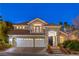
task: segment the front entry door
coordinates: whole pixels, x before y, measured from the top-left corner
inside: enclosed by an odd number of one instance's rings
[[[49,39],[49,45],[51,45],[53,47],[57,47],[57,36],[53,36],[49,37],[48,41]]]
[[[53,47],[57,47],[57,37],[55,36],[52,37],[53,41]]]

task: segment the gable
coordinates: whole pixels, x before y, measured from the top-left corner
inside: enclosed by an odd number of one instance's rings
[[[59,31],[59,34],[66,37],[67,35],[68,37],[68,34],[62,31]]]
[[[33,20],[28,23],[29,24],[35,24],[33,23],[38,24],[49,24],[44,21],[38,18],[37,18]]]

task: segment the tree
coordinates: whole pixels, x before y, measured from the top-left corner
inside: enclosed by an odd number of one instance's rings
[[[64,22],[64,27],[67,28],[68,27],[68,23],[66,22]]]
[[[13,26],[11,22],[6,22],[8,21],[5,22],[7,29],[6,27],[5,34],[8,34],[8,31],[14,28],[13,27]]]
[[[1,20],[0,22],[0,39],[5,41],[5,43],[8,43],[8,31],[10,29],[13,28],[12,24],[8,22],[5,22]],[[2,18],[0,18],[0,19],[2,19]],[[1,17],[1,16],[0,16]]]
[[[61,22],[59,22],[60,27],[61,26],[60,30],[64,29],[63,28],[63,23]]]
[[[0,21],[2,21],[2,16],[0,16]]]
[[[71,26],[72,31],[76,30],[75,29],[74,25],[71,25]]]
[[[59,22],[59,25],[63,25],[63,23],[61,22]]]
[[[70,30],[70,26],[71,27],[67,22],[64,22],[64,31]]]
[[[79,16],[77,16],[73,21],[73,23],[75,27],[76,31],[75,29],[74,33],[78,38],[79,40]]]
[[[76,19],[73,20],[73,23],[76,29],[79,29],[79,16],[77,16]]]

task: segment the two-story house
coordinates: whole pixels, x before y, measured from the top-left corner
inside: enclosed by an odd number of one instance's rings
[[[8,34],[9,38],[9,43],[15,46],[16,47],[46,47],[49,45],[47,44],[52,44],[53,47],[57,47],[58,44],[61,43],[61,39],[59,37],[60,34],[59,33],[61,26],[57,25],[49,24],[46,22],[38,18],[37,18],[33,20],[32,21],[18,24],[13,24],[14,28],[14,29],[9,31],[9,36]]]

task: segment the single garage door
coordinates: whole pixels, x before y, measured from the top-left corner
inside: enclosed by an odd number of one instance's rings
[[[45,47],[45,39],[43,38],[36,38],[35,41],[35,47]]]
[[[33,47],[33,39],[31,38],[16,38],[16,47]]]

